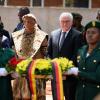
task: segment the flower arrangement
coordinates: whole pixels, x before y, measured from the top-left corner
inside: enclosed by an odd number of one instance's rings
[[[70,68],[74,66],[72,61],[66,58],[61,58],[63,57],[59,58],[56,58],[52,60],[50,59],[38,59],[34,60],[35,62],[35,66],[32,67],[35,67],[35,74],[38,75],[48,75],[52,74],[52,62],[57,62],[59,66],[60,67],[61,67],[62,72],[64,72],[68,70]],[[32,58],[27,58],[29,59],[24,60],[17,64],[16,69],[16,71],[20,74],[26,74],[27,72],[28,67],[30,63],[31,61],[32,63]]]

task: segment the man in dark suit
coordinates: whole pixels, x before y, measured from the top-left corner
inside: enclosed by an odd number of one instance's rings
[[[82,34],[78,31],[72,28],[73,21],[73,17],[71,13],[67,12],[65,12],[61,14],[59,18],[60,28],[52,32],[49,40],[48,50],[47,52],[47,56],[52,59],[55,58],[61,57],[65,57],[71,60],[73,60],[73,61],[76,67],[76,60],[77,50],[83,45],[83,41]],[[66,78],[67,79],[63,81],[64,88],[64,92],[65,98],[67,100],[75,100],[75,93],[76,85],[77,81],[76,81],[75,77],[71,76],[67,76]],[[54,95],[53,93],[53,97],[54,99]]]

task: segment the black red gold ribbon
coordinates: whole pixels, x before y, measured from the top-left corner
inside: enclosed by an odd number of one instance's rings
[[[35,74],[35,69],[36,65],[35,64],[35,60],[32,60],[32,61],[29,66],[28,69],[28,77],[29,85],[32,96],[32,100],[37,100],[36,97],[36,87]]]
[[[53,81],[51,82],[53,82],[52,87],[53,85],[53,90],[51,90],[55,93],[54,94],[53,98],[54,96],[53,100],[64,100],[63,89],[62,74],[61,67],[59,67],[59,64],[55,61],[53,61],[52,64],[52,70],[53,74],[52,72],[53,77]],[[36,88],[35,73],[35,69],[36,65],[34,59],[29,66],[28,69],[28,74],[29,84],[32,95],[32,100],[36,100]]]
[[[63,86],[62,75],[61,66],[60,68],[58,63],[54,61],[53,63],[52,61],[52,65],[53,77],[53,82],[52,80],[53,84],[52,82],[53,90],[52,89],[53,92],[53,96],[54,94],[53,98],[54,96],[53,100],[64,100],[63,90]]]

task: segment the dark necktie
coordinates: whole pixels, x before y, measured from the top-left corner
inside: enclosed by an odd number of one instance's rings
[[[65,38],[65,36],[66,32],[62,32],[60,38],[59,48],[60,50],[64,42]]]

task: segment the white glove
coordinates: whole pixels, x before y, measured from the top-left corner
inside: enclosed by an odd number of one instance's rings
[[[73,75],[77,76],[79,71],[77,67],[73,67],[71,68],[67,71],[67,75]]]
[[[7,76],[8,74],[7,70],[4,68],[0,68],[0,76]]]

